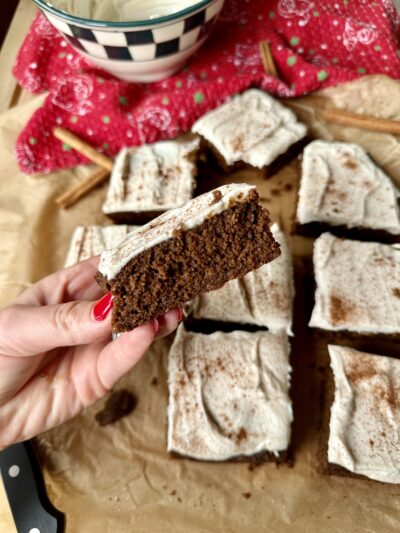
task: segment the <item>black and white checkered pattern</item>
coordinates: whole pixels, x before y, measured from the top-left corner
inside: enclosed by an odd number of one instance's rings
[[[61,20],[51,13],[46,12],[47,19],[58,29],[72,46],[94,58],[123,61],[148,62],[169,56],[189,49],[204,39],[211,29],[217,18],[224,0],[215,0],[206,7],[185,17],[178,21],[163,24],[151,29],[138,29],[122,28],[117,31],[108,30],[100,28],[95,30],[87,27],[74,25]]]

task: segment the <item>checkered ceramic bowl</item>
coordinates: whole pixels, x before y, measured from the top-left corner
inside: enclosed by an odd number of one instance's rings
[[[84,19],[68,14],[53,7],[42,0],[34,0],[52,25],[58,29],[69,43],[87,59],[119,78],[124,80],[140,82],[152,82],[171,76],[182,68],[188,59],[203,43],[209,34],[222,8],[224,0],[201,0],[195,5],[170,15],[144,21],[124,22],[112,22]]]

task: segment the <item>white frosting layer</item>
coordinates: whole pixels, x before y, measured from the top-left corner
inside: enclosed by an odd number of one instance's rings
[[[99,270],[109,280],[116,276],[121,269],[133,258],[145,250],[173,237],[173,232],[179,228],[190,229],[202,224],[207,219],[222,212],[230,206],[231,202],[238,201],[246,201],[250,193],[256,187],[246,184],[228,184],[195,198],[180,208],[170,210],[139,229],[132,237],[128,237],[116,247],[101,254]],[[219,193],[221,197],[218,200]]]
[[[94,226],[78,226],[75,230],[71,239],[70,245],[64,267],[67,267],[100,254],[105,250],[115,246],[125,238],[129,232],[133,231],[138,227],[122,225],[100,226],[92,225]]]
[[[117,156],[111,176],[107,196],[103,208],[104,213],[161,211],[182,206],[192,198],[195,185],[195,179],[196,165],[193,158],[199,147],[199,138],[188,141],[165,141],[133,148],[123,148]]]
[[[192,127],[192,131],[198,133],[214,146],[223,157],[229,166],[240,160],[254,167],[261,168],[271,163],[280,155],[286,152],[289,147],[305,136],[306,128],[303,124],[299,123],[291,110],[285,107],[265,92],[255,89],[251,89],[240,95],[235,96],[223,105],[200,118]]]
[[[201,0],[181,0],[177,2],[174,0],[51,0],[46,3],[70,14],[88,19],[111,21],[136,21],[152,19],[172,14],[189,7],[197,4]]]
[[[387,357],[368,354],[345,347],[329,345],[329,350],[335,385],[334,401],[331,408],[330,431],[328,445],[328,461],[341,466],[354,473],[364,475],[371,479],[389,483],[400,483],[400,360]]]
[[[286,334],[275,335],[269,332],[248,333],[239,331],[206,335],[186,332],[181,324],[169,354],[168,450],[197,459],[221,461],[240,455],[251,455],[265,451],[272,452],[277,456],[288,447],[291,433],[292,409],[289,393],[290,379],[289,346]]]
[[[284,331],[288,334],[292,334],[291,328],[292,324],[292,308],[294,295],[293,274],[291,256],[283,233],[277,224],[272,224],[271,229],[274,238],[281,246],[281,254],[278,258],[255,271],[250,272],[243,278],[230,281],[218,290],[203,294],[193,302],[193,318],[202,318],[247,324],[254,324],[267,327],[270,331]]]
[[[356,227],[383,230],[395,234],[400,234],[400,210],[398,204],[400,193],[387,175],[374,164],[361,146],[354,144],[336,142],[314,141],[306,147],[303,154],[301,184],[297,209],[297,220],[302,224],[313,222],[322,222],[334,225],[344,225],[350,228]]]
[[[400,245],[386,245],[378,243],[339,239],[328,233],[324,233],[314,243],[314,269],[317,286],[315,297],[315,303],[309,326],[335,331],[346,330],[358,333],[387,334],[400,334]]]

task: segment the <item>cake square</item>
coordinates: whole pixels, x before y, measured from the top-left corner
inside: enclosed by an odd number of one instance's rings
[[[370,479],[388,483],[400,483],[400,439],[399,435],[400,419],[400,360],[394,358],[366,353],[348,347],[328,345],[333,376],[332,398],[327,449],[327,472],[332,474],[365,476]]]
[[[259,198],[255,187],[247,184],[228,184],[191,200],[184,207],[169,211],[136,231],[133,237],[129,236],[116,247],[102,253],[96,278],[104,290],[112,292],[114,300],[112,315],[113,332],[117,333],[130,330],[137,326],[148,322],[170,310],[182,305],[204,292],[217,289],[231,279],[244,275],[277,257],[280,253],[279,244],[274,240],[269,227],[270,221],[268,212],[257,202]]]
[[[312,142],[305,147],[302,158],[301,179],[297,209],[297,222],[311,230],[324,229],[328,225],[341,229],[350,229],[400,236],[400,209],[398,203],[400,192],[388,176],[374,164],[362,147],[356,144],[321,141]]]
[[[290,381],[289,345],[286,333],[275,334],[265,331],[252,333],[241,331],[227,333],[217,332],[210,335],[188,332],[180,325],[169,354],[168,369],[169,394],[167,447],[169,452],[203,461],[256,460],[283,462],[287,457],[293,417],[291,400],[289,395]]]
[[[125,238],[129,232],[137,230],[137,226],[117,225],[104,226],[94,225],[88,226],[79,226],[75,229],[71,239],[69,248],[65,262],[64,267],[69,267],[79,262],[101,254],[105,250],[113,247]]]
[[[273,237],[280,244],[281,254],[278,258],[241,278],[230,281],[218,290],[202,294],[192,302],[191,315],[196,319],[203,319],[240,324],[248,324],[266,327],[272,331],[284,331],[288,334],[292,335],[292,312],[294,293],[293,272],[291,256],[284,234],[277,224],[272,224],[271,229]]]
[[[207,113],[194,123],[191,130],[200,135],[212,150],[223,168],[228,171],[238,164],[246,164],[261,169],[266,169],[280,156],[286,153],[294,145],[304,138],[306,134],[306,126],[297,121],[293,112],[265,92],[257,89],[250,89],[243,93],[236,95],[219,107]]]
[[[336,332],[345,331],[358,335],[390,336],[398,339],[400,332],[400,244],[390,245],[373,242],[365,242],[338,238],[328,233],[324,233],[315,241],[313,258],[316,283],[315,302],[309,326]]]
[[[117,155],[111,176],[106,199],[102,207],[103,213],[119,223],[140,224],[148,221],[166,211],[183,205],[192,198],[196,183],[196,159],[199,146],[199,139],[197,138],[163,141],[138,147],[124,148]]]

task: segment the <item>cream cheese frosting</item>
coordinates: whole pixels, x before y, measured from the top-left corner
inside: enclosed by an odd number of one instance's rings
[[[208,335],[186,332],[181,324],[169,353],[168,374],[169,394],[168,417],[168,451],[191,457],[200,460],[222,461],[242,455],[249,456],[265,451],[270,452],[277,456],[288,448],[293,417],[289,392],[290,382],[289,345],[286,334],[275,334],[265,331],[254,333],[239,331],[228,333],[219,332]]]
[[[177,2],[174,0],[49,0],[48,4],[75,16],[89,19],[109,21],[134,21],[149,20],[160,17],[170,15],[187,8],[196,5],[201,0],[181,0]]]
[[[250,89],[242,94],[234,96],[223,105],[201,117],[192,127],[192,131],[199,134],[215,147],[229,165],[242,161],[254,167],[261,168],[271,163],[280,155],[286,152],[290,146],[294,144],[304,137],[306,133],[306,127],[298,121],[292,111],[263,91],[255,89]]]
[[[128,212],[163,211],[183,205],[192,198],[195,185],[195,176],[196,170],[195,155],[199,147],[199,138],[186,141],[162,141],[157,143],[130,148],[123,148],[117,155],[111,176],[106,199],[102,209],[105,214]]]
[[[322,222],[334,225],[344,225],[350,228],[367,228],[375,230],[383,230],[396,235],[400,234],[400,209],[398,203],[400,192],[386,174],[374,164],[362,147],[356,144],[321,141],[313,141],[304,150],[302,164],[301,182],[297,210],[297,219],[300,224],[306,224],[312,222]]]
[[[292,309],[294,294],[293,273],[291,255],[284,235],[277,224],[272,224],[271,230],[276,241],[280,244],[281,254],[278,258],[255,271],[249,273],[241,279],[234,279],[225,284],[221,289],[203,294],[192,303],[192,313],[194,318],[217,320],[247,324],[253,324],[266,327],[272,331],[284,331],[288,334],[292,334],[291,328],[292,324]]]
[[[374,355],[357,351],[347,347],[330,345],[329,350],[335,385],[335,393],[331,411],[328,446],[328,461],[341,466],[354,473],[364,475],[371,479],[389,483],[400,483],[400,360],[388,357]]]
[[[309,326],[334,331],[346,330],[366,334],[400,334],[400,245],[386,245],[375,242],[362,242],[353,240],[339,239],[328,233],[324,233],[314,243],[314,270],[317,286],[315,296],[315,304]]]
[[[137,226],[118,225],[104,226],[92,225],[90,226],[78,226],[75,230],[71,239],[69,248],[64,266],[67,267],[100,254],[105,250],[111,248],[116,245],[126,237],[128,233],[135,230]]]
[[[193,199],[182,207],[170,210],[138,229],[133,236],[128,236],[117,246],[102,253],[99,266],[99,270],[108,280],[113,279],[124,266],[133,258],[145,250],[173,237],[174,232],[178,229],[190,229],[202,224],[207,219],[222,212],[230,207],[232,202],[246,202],[251,191],[255,190],[254,186],[243,183],[238,184],[230,183]]]

